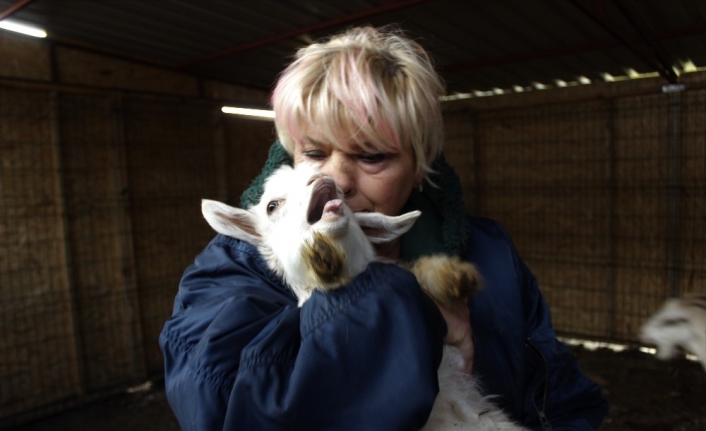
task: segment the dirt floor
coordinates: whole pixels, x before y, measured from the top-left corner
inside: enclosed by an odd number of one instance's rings
[[[601,386],[610,406],[609,415],[599,430],[606,431],[706,431],[706,374],[700,364],[683,358],[667,362],[658,361],[651,355],[635,351],[616,353],[606,349],[591,351],[575,348],[581,368]]]
[[[698,363],[684,359],[667,362],[659,362],[649,355],[635,351],[616,353],[606,349],[591,351],[576,347],[575,352],[584,371],[603,387],[605,395],[611,406],[609,415],[600,431],[706,431],[706,374]],[[147,391],[131,394],[123,394],[26,425],[14,429],[18,431],[165,431],[180,430],[167,404],[163,389],[157,386]]]

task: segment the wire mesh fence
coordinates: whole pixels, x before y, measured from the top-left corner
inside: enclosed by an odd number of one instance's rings
[[[567,335],[633,344],[639,327],[665,298],[687,292],[706,292],[705,234],[706,162],[706,91],[692,90],[681,93],[654,94],[463,113],[450,123],[449,131],[456,146],[464,144],[471,148],[461,159],[467,163],[466,174],[461,174],[473,212],[499,220],[507,227],[522,255],[534,272],[551,307],[557,332]]]
[[[200,200],[205,197],[227,199],[226,167],[223,134],[228,125],[213,102],[187,102],[180,100],[52,92],[0,87],[0,146],[2,150],[0,183],[0,321],[6,332],[0,341],[0,427],[24,420],[22,416],[41,416],[162,375],[163,361],[156,339],[170,313],[180,274],[214,234],[200,216]]]

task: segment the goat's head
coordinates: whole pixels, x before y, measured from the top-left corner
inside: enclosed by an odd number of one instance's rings
[[[677,352],[681,348],[700,356],[705,346],[701,346],[706,335],[706,296],[702,295],[685,295],[684,297],[668,299],[657,312],[644,323],[640,330],[639,338],[642,342],[657,346],[657,358],[664,360],[672,358]],[[699,358],[704,362],[705,358]]]
[[[271,269],[284,278],[300,299],[300,304],[307,298],[312,288],[327,289],[345,283],[348,279],[363,271],[369,262],[376,258],[371,242],[376,243],[391,241],[409,230],[421,213],[415,211],[394,217],[376,213],[353,213],[345,203],[343,193],[336,185],[332,178],[325,176],[309,165],[299,164],[296,169],[286,166],[280,168],[267,179],[261,199],[258,204],[247,210],[231,207],[219,202],[208,200],[202,200],[202,212],[209,224],[218,232],[256,245]]]

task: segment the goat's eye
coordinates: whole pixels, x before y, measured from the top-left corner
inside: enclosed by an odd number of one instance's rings
[[[665,319],[662,323],[663,326],[674,326],[678,325],[687,324],[688,322],[689,321],[685,318],[672,318],[670,319]]]
[[[267,208],[267,214],[270,215],[272,214],[279,205],[279,201],[272,201],[268,203]]]

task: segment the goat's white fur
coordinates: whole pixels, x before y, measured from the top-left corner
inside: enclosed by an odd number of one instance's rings
[[[657,346],[657,359],[666,360],[673,358],[680,348],[696,356],[706,372],[706,294],[686,294],[682,296],[666,300],[660,309],[645,322],[641,328],[639,338],[642,342]]]
[[[204,200],[201,205],[204,217],[217,232],[249,242],[257,246],[270,268],[284,279],[299,299],[300,306],[309,298],[313,289],[331,289],[339,286],[326,286],[306,265],[302,257],[302,244],[314,242],[315,233],[321,233],[339,243],[346,258],[342,282],[365,270],[370,261],[378,260],[371,242],[379,243],[397,238],[409,229],[422,213],[415,211],[396,217],[392,217],[377,213],[353,213],[343,202],[343,195],[333,181],[305,165],[296,169],[285,167],[278,169],[266,182],[260,202],[249,210],[231,207],[219,202]],[[440,390],[428,421],[423,430],[430,431],[463,430],[486,431],[520,431],[525,429],[515,424],[482,393],[474,380],[463,373],[464,360],[460,352],[452,346],[445,346],[438,374]],[[322,219],[312,224],[306,219],[313,212],[319,213]],[[429,288],[433,295],[436,288]],[[268,214],[268,206],[272,209]]]

